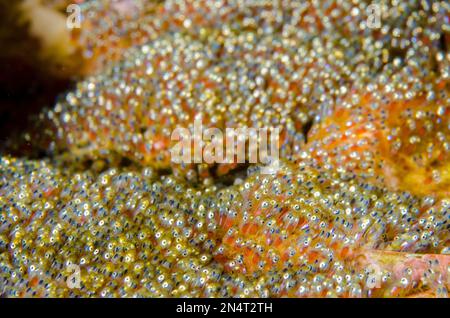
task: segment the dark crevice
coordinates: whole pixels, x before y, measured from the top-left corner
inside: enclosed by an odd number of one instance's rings
[[[442,33],[439,40],[439,47],[443,52],[447,52],[448,48],[448,43],[447,45],[446,37],[445,33]]]
[[[305,142],[306,144],[308,141],[308,134],[311,129],[313,125],[314,120],[312,119],[310,119],[303,125],[302,130],[304,136]]]
[[[40,150],[38,151],[37,151],[34,159],[41,160],[45,158],[46,156],[47,158],[47,152],[44,150]]]
[[[172,174],[172,170],[168,168],[167,169],[163,169],[157,170],[158,176],[168,176]]]
[[[213,178],[219,183],[224,185],[225,186],[230,186],[234,184],[236,179],[239,178],[245,178],[246,174],[247,174],[247,170],[250,165],[249,163],[242,163],[244,164],[239,164],[236,168],[232,170],[228,173],[224,175],[219,176],[217,173],[218,165],[213,169],[211,169],[213,173]]]
[[[120,160],[119,165],[119,167],[126,168],[128,168],[132,166],[133,165],[133,161],[126,157],[122,157]]]
[[[68,80],[56,78],[48,74],[44,74],[36,67],[19,58],[4,58],[0,57],[0,63],[1,67],[0,76],[0,140],[14,140],[21,141],[19,136],[25,131],[32,127],[36,117],[42,112],[44,108],[53,105],[57,99],[58,95],[69,89],[72,83]]]

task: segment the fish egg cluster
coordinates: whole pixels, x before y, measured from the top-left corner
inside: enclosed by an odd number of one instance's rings
[[[120,1],[92,0],[83,2],[81,27],[70,31],[83,60],[83,68],[74,75],[74,86],[38,115],[34,126],[6,143],[0,159],[0,296],[14,297],[448,297],[450,247],[450,101],[449,4],[444,1],[264,1],[210,0]],[[280,128],[279,159],[277,169],[268,174],[259,163],[174,163],[171,152],[173,131],[181,127],[193,132],[197,120],[205,128]],[[368,9],[373,3],[379,10],[379,27]]]

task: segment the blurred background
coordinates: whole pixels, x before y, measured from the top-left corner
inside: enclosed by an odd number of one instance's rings
[[[53,0],[0,0],[0,140],[2,144],[8,139],[27,126],[30,118],[46,105],[51,105],[59,93],[67,89],[71,84],[69,76],[71,70],[65,65],[63,60],[68,57],[67,52],[54,46],[67,45],[68,30],[64,30],[65,26],[67,4],[72,3],[79,3],[83,1]],[[46,33],[50,38],[44,38]]]

